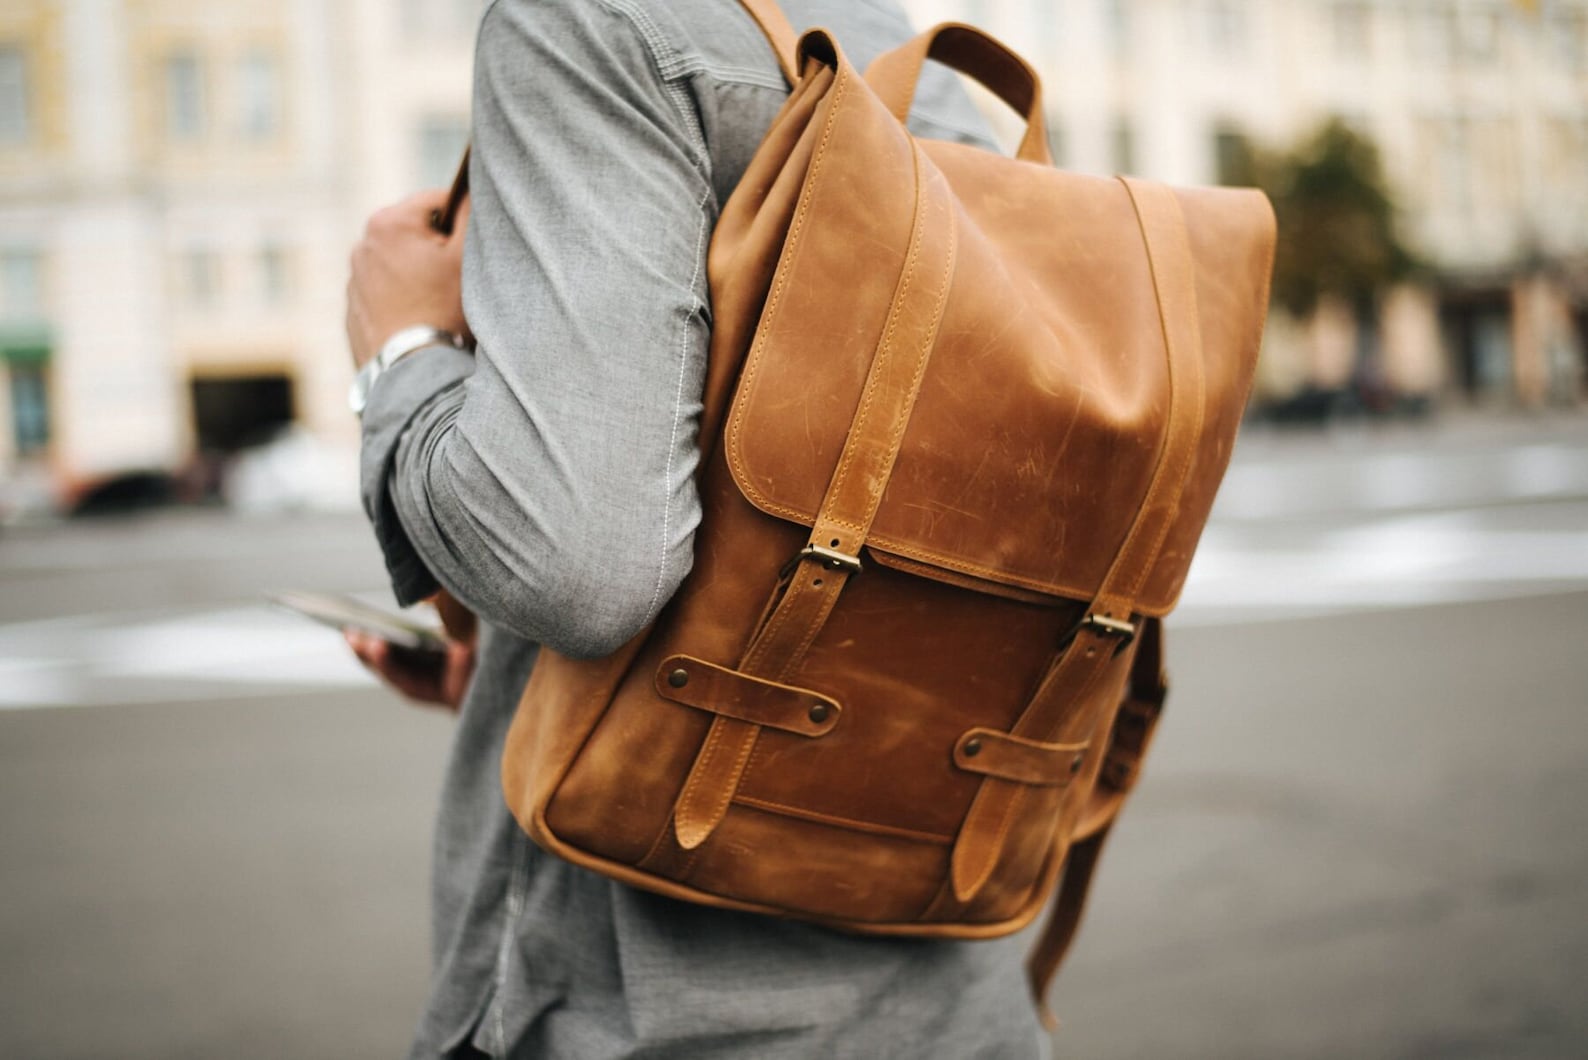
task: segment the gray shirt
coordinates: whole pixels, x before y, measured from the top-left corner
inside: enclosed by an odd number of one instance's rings
[[[503,737],[540,642],[581,658],[611,653],[651,621],[687,573],[700,510],[694,485],[697,425],[711,317],[704,258],[714,221],[788,90],[757,26],[733,0],[495,0],[485,14],[476,51],[471,212],[464,262],[464,309],[479,344],[474,356],[438,346],[404,358],[378,381],[364,415],[363,495],[400,601],[415,602],[443,585],[483,618],[477,672],[459,717],[433,848],[433,983],[411,1056],[435,1057],[466,1043],[497,1057],[1023,1057],[1041,1055],[1042,1041],[1021,971],[1022,939],[975,943],[851,937],[802,924],[706,909],[640,892],[565,863],[532,846],[505,808],[497,777]],[[870,0],[786,0],[795,27],[826,25],[859,67],[911,32],[895,5]],[[938,70],[923,84],[911,125],[919,135],[979,140],[983,124],[950,77]]]

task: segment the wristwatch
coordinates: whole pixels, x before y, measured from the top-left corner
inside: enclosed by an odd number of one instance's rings
[[[378,352],[357,373],[349,390],[349,405],[354,413],[361,415],[367,403],[370,392],[376,379],[401,358],[420,349],[435,346],[448,346],[460,350],[466,348],[462,337],[454,333],[428,325],[413,325],[399,330],[386,341]]]

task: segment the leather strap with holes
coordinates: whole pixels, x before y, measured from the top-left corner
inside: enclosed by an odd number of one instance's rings
[[[1082,624],[1012,730],[1014,736],[1036,741],[1089,740],[1100,712],[1112,709],[1112,703],[1078,712],[1075,706],[1096,698],[1092,691],[1114,656],[1121,626],[1127,629],[1134,601],[1153,566],[1173,518],[1202,427],[1204,398],[1201,335],[1196,300],[1194,265],[1185,224],[1175,193],[1165,185],[1120,177],[1131,198],[1145,244],[1162,328],[1168,375],[1169,409],[1155,468],[1135,518],[1093,601],[1088,621]],[[983,781],[961,828],[952,857],[949,888],[942,893],[929,915],[943,914],[968,904],[990,877],[1000,857],[1010,821],[1027,795],[1027,786],[991,776]]]
[[[957,226],[946,181],[925,159],[915,145],[915,207],[908,250],[862,393],[834,474],[814,522],[807,550],[802,553],[778,605],[744,654],[738,670],[774,681],[786,681],[799,665],[851,576],[858,570],[858,558],[888,482],[936,339],[956,258]],[[737,789],[761,728],[733,717],[716,718],[674,807],[673,824],[677,843],[685,852],[699,847],[723,819]]]
[[[1163,668],[1161,619],[1146,619],[1141,630],[1126,695],[1116,715],[1104,763],[1091,802],[1075,834],[1051,912],[1027,960],[1027,972],[1034,999],[1044,1025],[1053,1031],[1058,1026],[1046,998],[1055,974],[1077,932],[1100,853],[1116,817],[1137,777],[1136,767],[1147,749],[1168,691]],[[1109,768],[1115,762],[1131,762],[1129,770]]]

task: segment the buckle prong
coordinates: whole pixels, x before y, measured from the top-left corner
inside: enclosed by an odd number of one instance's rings
[[[1120,648],[1130,644],[1136,635],[1136,628],[1134,624],[1091,612],[1081,623],[1082,627],[1090,627],[1101,633],[1117,636],[1121,638]]]
[[[863,569],[860,558],[833,549],[810,543],[798,555],[797,559],[818,559],[826,568],[834,570],[844,570],[851,574],[860,574]]]

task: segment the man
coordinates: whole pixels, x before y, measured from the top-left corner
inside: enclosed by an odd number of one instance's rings
[[[497,0],[485,13],[476,56],[471,210],[465,236],[439,237],[426,224],[442,193],[423,194],[376,215],[354,255],[347,330],[360,365],[407,327],[428,325],[389,348],[364,410],[364,497],[400,600],[410,604],[444,586],[482,619],[477,652],[461,645],[432,667],[415,667],[373,640],[350,638],[364,661],[409,695],[462,705],[435,841],[434,980],[412,1056],[637,1057],[1031,1057],[1044,1050],[1021,970],[1021,940],[975,943],[849,937],[807,925],[697,907],[637,891],[564,863],[534,847],[507,812],[497,781],[503,737],[540,643],[579,658],[608,655],[650,623],[689,570],[699,507],[694,488],[697,422],[711,320],[705,261],[713,223],[788,90],[755,22],[732,0]],[[827,25],[859,66],[911,33],[901,12],[880,0],[788,0],[794,26]],[[923,83],[912,124],[920,135],[976,140],[981,120],[942,72]],[[472,355],[444,335],[473,335]]]

